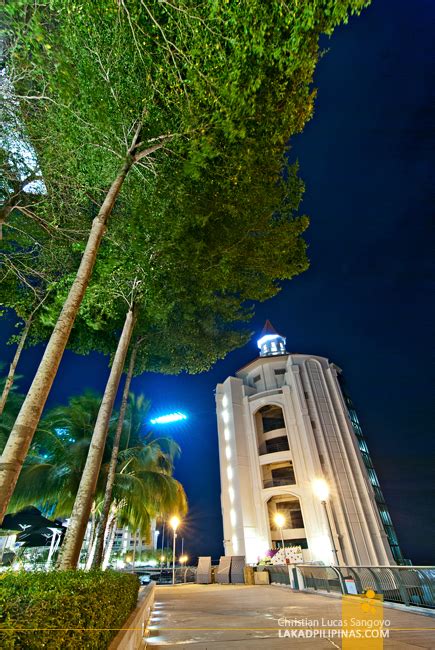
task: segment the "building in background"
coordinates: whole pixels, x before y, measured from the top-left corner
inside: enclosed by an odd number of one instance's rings
[[[114,554],[132,553],[133,549],[139,556],[142,551],[154,551],[157,549],[157,545],[159,532],[156,528],[156,523],[153,519],[151,523],[150,541],[149,543],[137,533],[132,532],[128,527],[120,528],[116,528],[114,538],[112,552]]]
[[[277,333],[268,320],[258,342],[260,356],[218,385],[216,393],[221,481],[221,497],[226,555],[246,555],[247,562],[256,562],[268,549],[279,547],[283,536],[285,546],[302,546],[304,561],[370,566],[400,564],[403,560],[396,536],[354,407],[343,389],[341,369],[327,359],[316,355],[286,353],[286,338]],[[313,489],[318,480],[326,482],[330,494],[321,500]],[[281,514],[285,523],[281,532],[275,522],[277,513]]]

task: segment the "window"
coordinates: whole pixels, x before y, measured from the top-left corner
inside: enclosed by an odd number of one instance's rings
[[[269,465],[264,465],[262,469],[263,479],[263,488],[265,489],[274,487],[278,487],[290,485],[294,485],[296,483],[292,461],[285,461],[287,462],[276,463]]]
[[[282,485],[296,482],[295,481],[295,477],[293,467],[289,463],[289,466],[272,469],[271,471],[273,482],[278,485]]]
[[[284,516],[287,523],[285,527],[290,529],[297,528],[304,528],[304,524],[301,510],[299,500],[295,499],[294,501],[286,501],[278,502],[276,506],[276,510]]]
[[[265,453],[272,453],[281,451],[285,451],[289,450],[288,440],[287,436],[279,436],[269,440],[267,440],[265,444]]]
[[[253,377],[253,382],[256,383],[259,381],[260,381],[261,377],[261,375],[257,375]]]
[[[285,424],[283,412],[280,406],[273,405],[269,405],[260,409],[259,413],[261,414],[263,429],[265,433],[276,430],[281,428],[285,428]]]
[[[379,511],[381,519],[384,525],[391,526],[392,524],[392,522],[389,514],[387,510],[382,508],[379,508]]]

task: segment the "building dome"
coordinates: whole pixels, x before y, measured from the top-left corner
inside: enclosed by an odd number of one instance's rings
[[[286,338],[279,334],[268,319],[266,322],[260,335],[260,337],[257,341],[257,345],[260,351],[260,357],[276,356],[288,354],[285,347],[286,342]]]

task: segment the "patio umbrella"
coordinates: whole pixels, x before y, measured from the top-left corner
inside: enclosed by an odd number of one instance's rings
[[[62,522],[58,520],[52,521],[41,514],[41,513],[35,506],[29,506],[16,513],[8,514],[4,517],[3,523],[0,528],[9,530],[22,531],[28,528],[39,529],[45,527],[63,528]]]
[[[17,541],[24,543],[25,547],[35,547],[50,546],[53,536],[53,528],[58,529],[60,533],[61,542],[66,532],[66,528],[61,526],[44,526],[40,528],[28,528],[17,535]]]

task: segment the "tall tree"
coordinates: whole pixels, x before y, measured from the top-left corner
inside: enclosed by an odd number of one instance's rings
[[[132,305],[127,314],[114,358],[109,377],[105,390],[92,437],[91,443],[70,519],[66,536],[62,548],[59,567],[64,569],[76,566],[79,556],[95,493],[99,473],[106,443],[108,429],[119,384],[135,323],[134,305]]]
[[[96,532],[96,536],[95,551],[93,561],[93,566],[99,567],[103,559],[105,533],[107,528],[110,509],[112,504],[113,489],[120,447],[120,443],[124,425],[131,382],[135,368],[136,359],[139,347],[142,342],[142,338],[137,338],[131,347],[131,351],[122,396],[116,429],[113,442],[106,483],[104,496],[101,513]]]
[[[268,145],[262,154],[274,156],[291,134],[301,129],[311,113],[313,95],[309,87],[318,54],[318,35],[323,31],[329,33],[351,11],[358,11],[367,3],[362,0],[330,0],[306,2],[294,10],[281,2],[204,3],[200,5],[191,0],[175,5],[168,2],[123,2],[116,5],[108,0],[80,5],[59,0],[44,4],[22,3],[7,6],[11,46],[8,70],[12,100],[21,102],[23,117],[48,187],[58,187],[53,196],[59,198],[63,188],[73,182],[79,185],[76,201],[102,187],[104,199],[92,225],[77,274],[72,285],[36,375],[5,448],[0,468],[0,517],[2,519],[56,373],[87,286],[110,215],[126,178],[142,181],[149,178],[150,156],[159,149],[176,153],[195,169],[212,160],[226,142],[242,144],[246,139],[259,137]],[[142,173],[131,176],[133,167]]]

